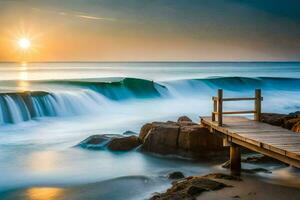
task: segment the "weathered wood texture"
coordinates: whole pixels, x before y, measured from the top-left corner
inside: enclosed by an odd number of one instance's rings
[[[223,115],[234,114],[254,114],[254,120],[259,121],[260,121],[261,115],[261,102],[263,99],[263,97],[261,95],[261,89],[256,89],[255,92],[255,97],[235,98],[223,98],[223,91],[222,89],[218,89],[218,96],[216,97],[212,97],[213,103],[212,121],[216,121],[216,117],[214,116],[217,116],[218,125],[221,126],[223,125]],[[245,101],[253,100],[255,101],[254,106],[254,110],[238,111],[223,111],[223,102],[230,101],[244,101],[247,100]]]
[[[231,144],[230,149],[230,166],[231,170],[235,175],[239,175],[241,170],[241,157],[240,148],[239,146],[235,144]]]
[[[294,166],[300,168],[300,134],[291,131],[280,127],[274,126],[260,122],[251,120],[244,117],[223,117],[223,123],[220,127],[217,121],[212,121],[211,117],[202,117],[201,120],[202,125],[206,127],[213,132],[217,132],[222,134],[229,142],[245,147],[249,149],[263,154],[274,158],[286,163]]]

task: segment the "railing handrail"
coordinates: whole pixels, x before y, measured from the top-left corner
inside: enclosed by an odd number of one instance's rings
[[[252,97],[239,97],[235,98],[223,98],[222,101],[243,101],[243,100],[247,101],[251,100],[255,100],[258,98]],[[217,97],[212,97],[212,100],[216,100],[219,98]],[[263,100],[263,97],[261,97],[261,100]]]
[[[216,97],[212,97],[213,103],[212,121],[216,121],[216,115],[217,115],[218,126],[222,126],[223,122],[223,114],[248,114],[252,113],[254,114],[254,118],[256,121],[260,121],[261,115],[261,102],[263,99],[263,97],[261,95],[261,89],[256,89],[255,92],[255,97],[249,97],[229,98],[223,98],[223,91],[222,89],[218,89],[218,96]],[[226,101],[248,101],[250,100],[254,100],[255,102],[254,110],[238,111],[228,111],[224,112],[223,109],[223,102]]]

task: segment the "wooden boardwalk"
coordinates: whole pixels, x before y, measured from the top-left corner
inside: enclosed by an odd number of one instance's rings
[[[218,122],[212,121],[211,117],[202,117],[201,120],[201,124],[206,127],[210,129],[214,133],[220,133],[224,138],[227,141],[234,144],[245,147],[256,152],[266,155],[279,160],[283,162],[294,166],[300,168],[300,134],[291,131],[280,127],[274,126],[264,123],[255,121],[242,117],[223,117],[223,125],[219,127]]]
[[[219,89],[218,92],[218,96],[212,98],[213,102],[213,111],[211,117],[201,117],[201,124],[213,133],[217,133],[223,137],[225,146],[230,146],[230,154],[231,170],[239,172],[241,167],[241,160],[239,147],[241,146],[276,159],[293,166],[300,168],[300,133],[296,133],[278,126],[274,126],[260,122],[261,114],[261,102],[263,99],[261,95],[261,90],[257,89],[255,92],[255,97],[237,98],[223,98],[223,90]],[[246,111],[223,111],[223,103],[229,101],[250,101],[255,100],[254,110]],[[244,117],[227,116],[225,118],[223,115],[246,114],[254,113],[254,121]]]

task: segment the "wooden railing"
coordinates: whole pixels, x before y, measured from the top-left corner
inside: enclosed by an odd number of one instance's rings
[[[254,114],[254,120],[259,121],[260,121],[261,115],[261,102],[263,99],[263,97],[261,95],[261,91],[260,89],[256,89],[255,92],[255,97],[235,98],[223,98],[223,91],[222,89],[218,89],[218,96],[212,98],[213,102],[213,108],[212,117],[212,121],[216,121],[216,119],[217,119],[218,125],[221,126],[223,125],[223,115],[226,114]],[[238,111],[228,111],[224,112],[223,109],[223,102],[226,101],[251,101],[249,100],[254,100],[255,102],[254,106],[254,110]]]

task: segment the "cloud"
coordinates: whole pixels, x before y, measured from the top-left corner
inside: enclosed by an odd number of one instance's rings
[[[80,18],[90,20],[94,20],[111,21],[117,21],[117,19],[113,18],[104,17],[94,16],[84,12],[72,11],[54,11],[42,9],[34,7],[31,8],[31,9],[36,11],[46,13],[57,14],[62,16],[66,16]]]
[[[89,15],[85,15],[79,14],[81,15],[74,15],[77,17],[85,19],[94,20],[99,20],[112,21],[116,21],[116,19],[112,18],[110,18],[98,17]]]

